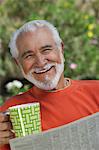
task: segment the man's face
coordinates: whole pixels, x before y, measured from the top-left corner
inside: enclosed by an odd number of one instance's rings
[[[54,40],[51,32],[46,28],[38,28],[40,29],[33,31],[35,32],[27,32],[21,33],[17,39],[17,47],[19,51],[19,60],[22,70],[24,77],[34,84],[36,86],[39,88],[46,90],[50,90],[56,87],[60,78],[62,74],[64,69],[64,65],[62,52],[62,48],[58,49]]]

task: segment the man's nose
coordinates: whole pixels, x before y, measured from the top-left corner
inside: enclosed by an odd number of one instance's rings
[[[40,66],[38,67],[43,67],[46,63],[47,61],[43,55],[40,54],[36,56],[35,65]]]

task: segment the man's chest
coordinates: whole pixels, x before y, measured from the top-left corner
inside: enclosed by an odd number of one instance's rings
[[[56,127],[66,124],[79,119],[86,116],[91,114],[97,111],[96,106],[92,106],[95,105],[94,102],[90,102],[89,104],[89,99],[85,97],[84,97],[80,99],[81,98],[76,98],[71,96],[67,97],[65,96],[61,98],[59,96],[58,99],[54,99],[48,102],[47,101],[43,101],[41,104],[41,112],[42,126],[43,130],[45,130]]]

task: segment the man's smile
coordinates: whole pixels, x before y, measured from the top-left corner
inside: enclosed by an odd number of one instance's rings
[[[49,68],[40,70],[38,71],[34,71],[35,74],[43,74],[51,70],[54,66],[50,66]]]

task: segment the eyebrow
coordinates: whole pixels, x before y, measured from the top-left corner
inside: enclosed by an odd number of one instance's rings
[[[39,49],[41,50],[45,48],[52,48],[52,46],[50,45],[47,45],[43,46]]]

